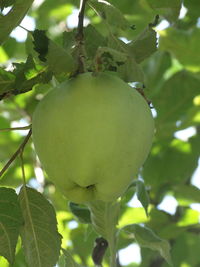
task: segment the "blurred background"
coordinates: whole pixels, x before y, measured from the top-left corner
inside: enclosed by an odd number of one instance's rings
[[[122,201],[122,207],[119,222],[119,227],[134,223],[138,223],[149,227],[160,237],[170,242],[173,262],[175,267],[200,267],[199,253],[200,249],[200,158],[200,55],[199,51],[200,35],[200,4],[197,0],[167,1],[159,5],[158,1],[124,0],[118,1],[110,0],[124,15],[130,25],[135,25],[135,29],[124,32],[120,29],[116,33],[124,42],[128,42],[134,38],[154,20],[156,14],[160,14],[159,24],[155,28],[158,40],[158,51],[141,63],[145,79],[145,95],[152,103],[153,107],[152,112],[155,119],[156,131],[151,153],[140,173],[139,177],[144,180],[150,198],[149,217],[146,217],[145,212],[135,194],[135,188],[131,187]],[[91,250],[96,235],[87,224],[81,224],[70,211],[67,203],[47,178],[43,172],[31,144],[26,147],[25,154],[25,168],[28,184],[44,193],[53,204],[56,209],[60,232],[63,236],[63,246],[69,248],[76,261],[85,266],[92,266],[91,255]],[[20,25],[31,31],[38,29],[47,30],[48,36],[57,43],[62,44],[62,33],[72,31],[77,25],[79,1],[73,0],[35,0],[31,9]],[[24,126],[30,124],[33,111],[38,102],[49,89],[51,85],[44,84],[36,86],[29,92],[0,102],[0,128]],[[140,248],[133,238],[121,237],[119,244],[119,255],[121,266],[134,267],[165,267],[169,266],[156,252],[147,248]],[[0,66],[12,71],[12,63],[24,62],[31,51],[31,38],[25,29],[17,27],[11,34],[7,41],[0,47]],[[0,167],[2,168],[6,162],[18,147],[27,131],[14,131],[12,132],[0,133]],[[19,162],[17,159],[0,181],[0,185],[18,188],[21,184],[21,171]],[[85,26],[92,24],[102,35],[106,36],[107,32],[101,20],[91,8],[87,8],[84,21]],[[15,267],[26,266],[23,260],[23,253],[18,245]],[[1,256],[0,267],[9,266]],[[3,9],[3,14],[9,11],[10,7]]]

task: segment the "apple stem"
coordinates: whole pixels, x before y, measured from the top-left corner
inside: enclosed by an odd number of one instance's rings
[[[86,54],[84,46],[84,34],[83,30],[84,26],[84,16],[85,8],[87,0],[80,0],[80,6],[78,18],[78,25],[76,37],[76,45],[78,52],[78,68],[77,73],[82,73],[86,72],[86,68],[85,63]]]

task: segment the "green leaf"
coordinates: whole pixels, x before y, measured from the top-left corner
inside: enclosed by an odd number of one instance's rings
[[[175,196],[178,201],[181,205],[182,202],[184,206],[186,204],[199,203],[200,203],[200,191],[197,187],[190,185],[191,186],[185,185],[180,185],[173,188],[174,190]]]
[[[146,182],[153,188],[154,192],[158,190],[158,194],[162,194],[159,189],[163,192],[166,190],[170,190],[172,185],[177,187],[181,184],[184,184],[192,175],[196,168],[198,164],[200,141],[200,139],[198,136],[191,138],[189,142],[182,141],[178,139],[174,139],[170,141],[166,144],[158,143],[152,149],[152,151],[147,160],[142,171],[142,176]],[[165,167],[167,163],[167,168]]]
[[[34,64],[33,57],[30,55],[29,54],[25,63],[13,63],[13,65],[15,68],[13,72],[14,73],[16,77],[15,78],[14,89],[15,87],[17,91],[20,91],[20,87],[22,83],[30,78],[31,78],[37,74],[35,63]]]
[[[76,31],[75,30],[73,31],[65,31],[63,34],[63,48],[68,51],[72,48],[75,44]],[[85,31],[87,29],[86,27]]]
[[[126,51],[124,52],[119,51],[115,49],[108,47],[99,47],[96,54],[95,58],[95,62],[96,64],[95,68],[105,71],[105,70],[110,71],[117,72],[120,78],[127,82],[143,82],[143,73],[140,67],[133,58],[130,57]]]
[[[152,28],[151,26],[148,26],[145,30],[138,35],[130,44],[129,42],[129,50],[131,55],[132,53],[137,63],[140,63],[151,55],[155,52],[157,51],[157,40],[156,33]]]
[[[190,30],[185,31],[181,29],[171,28],[169,28],[165,30],[160,32],[160,49],[169,51],[173,55],[179,60],[179,62],[183,65],[188,69],[196,72],[200,71],[200,56],[197,52],[199,48],[200,36],[200,29],[198,28],[188,29]],[[190,49],[187,48],[189,47]]]
[[[198,267],[200,263],[199,255],[200,245],[200,240],[198,232],[199,229],[197,229],[197,233],[186,232],[186,230],[184,233],[174,240],[174,245],[172,249],[172,257],[174,264],[174,266],[181,266],[183,262],[187,262],[187,265],[190,266],[196,266]]]
[[[187,9],[187,12],[186,17],[188,22],[189,20],[190,24],[190,25],[194,26],[195,25],[196,27],[197,20],[199,16],[199,14],[200,2],[198,2],[195,0],[184,0],[184,5]]]
[[[58,259],[60,252],[61,241],[61,237],[57,230],[57,226],[56,215],[54,210],[51,204],[44,198],[42,194],[33,189],[23,186],[20,191],[19,198],[21,209],[23,213],[24,225],[21,230],[21,236],[26,260],[29,266],[32,267],[38,266],[39,267],[53,267],[56,263]]]
[[[134,58],[129,56],[124,64],[119,65],[117,69],[117,71],[121,79],[122,79],[126,82],[138,82],[144,84],[144,75],[141,67],[136,62]]]
[[[149,199],[148,194],[146,190],[145,185],[143,181],[143,180],[140,179],[136,181],[136,192],[138,200],[140,201],[145,210],[147,217],[148,215],[148,211]]]
[[[121,231],[123,231],[127,233],[130,237],[135,238],[138,243],[140,246],[150,248],[150,249],[158,251],[165,260],[172,266],[171,258],[170,253],[170,246],[168,242],[167,241],[160,238],[150,229],[146,227],[135,224],[131,224],[133,225],[128,225],[121,229]]]
[[[84,33],[85,41],[84,39],[85,45],[86,53],[90,58],[94,58],[95,55],[98,48],[98,47],[102,47],[106,46],[106,41],[104,37],[90,24],[84,29]]]
[[[165,82],[162,88],[161,87],[162,91],[157,92],[157,93],[152,99],[153,104],[157,112],[156,124],[157,132],[160,136],[167,137],[171,136],[177,129],[176,122],[184,119],[186,115],[190,108],[194,106],[193,101],[194,97],[199,93],[199,79],[192,75],[192,73],[184,70],[177,73]]]
[[[34,39],[33,41],[34,49],[39,55],[38,56],[39,59],[44,62],[46,61],[46,57],[48,52],[49,42],[50,41],[48,37],[46,35],[46,31],[42,30],[40,30],[36,29],[32,34]]]
[[[71,211],[77,218],[81,223],[87,223],[85,224],[91,223],[90,210],[86,207],[84,207],[72,202],[69,202],[69,206]]]
[[[4,257],[8,260],[10,264],[13,264],[14,259],[15,255],[15,250],[18,238],[20,227],[22,226],[23,222],[22,216],[17,198],[17,195],[13,189],[9,188],[1,187],[0,190],[0,255]]]
[[[13,72],[6,71],[0,68],[0,83],[1,87],[0,92],[0,99],[8,96],[21,94],[29,91],[32,90],[33,86],[39,83],[49,83],[49,82],[52,78],[52,72],[47,71],[41,68],[41,66],[36,66],[32,56],[30,55],[29,55],[25,63],[13,63],[14,68]]]
[[[157,13],[164,16],[167,19],[171,22],[176,21],[178,18],[180,12],[182,1],[180,0],[161,0],[163,1],[157,0],[147,0],[148,4],[152,7],[152,9],[156,10]]]
[[[106,203],[101,201],[94,201],[87,204],[91,212],[91,217],[92,223],[96,232],[106,239],[109,240],[109,239],[116,231],[116,226],[118,222],[119,210],[119,202],[110,202]]]
[[[2,10],[6,7],[8,7],[14,4],[16,0],[0,0],[0,9]]]
[[[51,71],[55,74],[68,73],[73,72],[75,69],[75,62],[72,57],[70,53],[62,47],[51,40],[46,36],[45,31],[39,30],[36,29],[33,33],[34,40],[33,42],[35,51],[37,51],[39,55],[38,56],[39,59],[43,62],[45,62],[49,70],[50,71]]]
[[[21,0],[16,0],[13,6],[9,12],[4,16],[0,16],[0,44],[2,44],[7,38],[13,29],[18,26],[28,11],[32,4],[34,0],[25,0],[27,1]]]
[[[78,267],[81,266],[77,264],[74,260],[70,252],[68,251],[70,250],[66,250],[62,249],[63,253],[65,257],[65,265],[63,266],[68,267]]]
[[[92,225],[85,226],[87,225],[79,224],[80,225],[76,228],[70,230],[69,236],[69,240],[71,240],[72,244],[73,250],[71,253],[74,258],[75,254],[78,254],[82,262],[83,263],[85,263],[85,264],[81,264],[87,266],[86,263],[88,261],[88,258],[91,257],[92,250],[94,245],[94,241],[97,237],[97,234],[96,234],[91,226]]]
[[[65,73],[70,73],[74,71],[76,67],[75,61],[74,60],[70,54],[63,48],[57,44],[50,40],[48,53],[46,57],[47,60],[47,64],[49,68],[49,70],[56,74]]]
[[[96,11],[101,18],[107,22],[109,26],[113,26],[117,28],[123,29],[123,30],[127,29],[129,25],[127,21],[124,17],[121,11],[114,6],[110,4],[110,3],[106,1],[101,1],[91,0],[89,1],[88,1],[90,6]]]
[[[12,87],[15,77],[15,76],[12,72],[4,70],[3,68],[0,68],[0,96],[8,92]]]

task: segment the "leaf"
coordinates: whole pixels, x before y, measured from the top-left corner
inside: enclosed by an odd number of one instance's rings
[[[12,72],[4,70],[3,68],[0,68],[0,96],[3,95],[3,94],[8,92],[12,87],[15,77],[15,76]]]
[[[24,221],[24,225],[21,230],[21,234],[22,242],[24,249],[25,257],[29,267],[53,267],[56,263],[58,259],[60,252],[61,241],[61,237],[57,230],[57,226],[56,215],[54,210],[51,204],[44,198],[42,194],[33,189],[23,186],[20,191],[19,198],[20,204],[23,214]]]
[[[70,250],[66,250],[62,249],[63,253],[65,257],[65,267],[79,267],[80,265],[75,262],[70,252],[68,251]]]
[[[146,227],[135,224],[131,224],[133,225],[128,225],[121,229],[121,231],[123,231],[127,233],[130,237],[134,237],[140,246],[149,248],[153,250],[157,250],[161,255],[168,263],[168,264],[172,266],[171,258],[170,253],[170,246],[168,242],[167,241],[160,238],[150,229]]]
[[[13,63],[13,65],[15,68],[13,72],[15,74],[15,78],[14,89],[15,87],[18,92],[20,89],[20,87],[23,82],[27,80],[33,76],[37,74],[37,73],[34,61],[33,62],[33,57],[30,55],[29,54],[25,63]]]
[[[84,38],[85,36],[84,42],[86,43],[84,43],[87,55],[91,58],[94,58],[95,55],[98,48],[98,47],[102,47],[106,46],[106,40],[90,23],[84,30]]]
[[[4,70],[0,68],[0,83],[1,87],[0,92],[0,100],[8,96],[21,94],[29,91],[32,90],[33,86],[39,83],[49,83],[49,82],[52,78],[52,72],[46,71],[43,67],[43,70],[41,66],[36,66],[32,56],[30,55],[29,55],[25,63],[13,63],[14,68],[13,72],[7,71]]]
[[[117,71],[118,66],[125,64],[125,63],[127,59],[127,55],[114,49],[107,47],[100,47],[97,49],[96,56],[96,64],[98,65],[100,65],[96,67],[104,70],[115,71]]]
[[[84,207],[72,202],[69,202],[69,206],[71,211],[77,218],[81,223],[87,223],[85,224],[91,223],[90,210],[86,207]]]
[[[95,68],[105,71],[105,70],[110,71],[117,72],[120,78],[127,82],[143,82],[143,73],[139,65],[135,62],[134,58],[131,58],[128,54],[124,53],[112,48],[108,47],[99,47],[96,54],[95,61],[96,65]]]
[[[32,34],[34,39],[33,41],[34,49],[39,55],[38,56],[39,59],[44,62],[46,61],[46,57],[48,52],[49,42],[50,41],[48,37],[46,35],[46,31],[42,30],[40,30],[36,29]]]
[[[200,2],[198,2],[195,0],[184,0],[184,5],[187,9],[187,13],[186,15],[188,22],[189,20],[190,26],[192,21],[192,25],[195,25],[196,27],[197,20],[199,16],[199,14]]]
[[[116,230],[116,226],[118,222],[119,210],[119,202],[110,202],[106,203],[102,201],[94,201],[87,204],[90,210],[91,214],[91,218],[93,226],[96,231],[96,232],[109,241],[110,237],[111,239],[113,235],[115,235]]]
[[[27,1],[21,0],[16,0],[13,6],[9,12],[4,16],[0,16],[0,44],[2,44],[7,38],[13,29],[18,26],[28,11],[32,4],[34,0],[25,0]]]
[[[112,56],[112,51],[119,51],[117,52],[124,56],[122,58],[121,56],[121,61],[113,56],[113,61],[115,61],[115,65],[113,62],[112,64],[114,68],[113,70],[117,72],[120,78],[124,80],[126,82],[139,82],[143,83],[144,81],[144,76],[141,68],[137,63],[135,59],[135,54],[133,54],[130,50],[129,44],[124,43],[124,42],[113,35],[109,35],[108,38],[108,45],[107,43],[108,47],[109,45],[108,52],[110,48],[110,53]]]
[[[76,32],[75,30],[73,31],[67,31],[63,32],[63,48],[68,51],[75,45]],[[86,27],[85,30],[87,29]]]
[[[152,148],[152,151],[147,160],[142,171],[142,176],[144,179],[146,184],[150,184],[154,191],[154,194],[158,189],[158,194],[161,194],[160,191],[164,192],[171,189],[171,186],[177,187],[181,184],[186,183],[193,173],[198,165],[199,151],[200,144],[200,140],[199,136],[195,136],[188,141],[189,142],[182,141],[178,139],[174,139],[162,145],[162,141]],[[165,167],[167,162],[167,168]]]
[[[13,189],[9,188],[1,187],[0,190],[0,255],[4,257],[8,260],[10,264],[13,264],[14,259],[15,255],[15,250],[18,238],[20,227],[22,226],[23,222],[22,216],[17,198],[17,195]]]
[[[182,65],[183,65],[189,70],[196,72],[200,71],[200,56],[197,52],[199,48],[200,36],[200,29],[198,28],[188,29],[190,30],[185,31],[181,29],[171,28],[165,30],[160,32],[160,49],[162,50],[166,50],[173,54],[179,61]],[[190,47],[190,49],[187,48]]]
[[[14,4],[16,0],[0,0],[0,9],[3,10],[5,8],[10,6]]]
[[[75,70],[76,66],[75,62],[71,55],[63,48],[52,41],[50,41],[49,46],[47,57],[46,56],[48,66],[51,71],[56,74],[73,72]]]
[[[197,187],[190,185],[180,185],[173,188],[174,190],[175,196],[179,203],[181,203],[181,202],[190,204],[195,203],[200,203],[200,191]]]
[[[152,98],[153,105],[154,105],[157,112],[156,125],[157,131],[159,135],[166,136],[171,136],[177,129],[176,122],[184,119],[189,109],[194,106],[193,102],[193,98],[199,93],[199,79],[192,75],[192,73],[184,70],[179,72],[178,72],[165,82],[162,88],[162,91],[160,92]]]
[[[87,262],[88,258],[91,257],[93,246],[94,248],[94,241],[97,237],[97,235],[92,226],[90,225],[87,226],[83,225],[80,224],[79,227],[72,229],[71,229],[69,235],[68,233],[68,237],[71,241],[72,243],[73,253],[73,257],[74,255],[74,254],[78,254],[82,261],[83,262]]]
[[[129,50],[131,55],[132,53],[137,63],[141,63],[143,61],[155,52],[157,51],[157,40],[156,33],[152,28],[150,25],[142,32],[130,43],[129,44]]]
[[[120,77],[126,82],[138,82],[144,84],[144,75],[141,67],[136,62],[134,58],[129,56],[124,64],[119,65],[117,71]]]
[[[180,0],[161,0],[163,1],[157,0],[148,0],[148,4],[152,7],[152,9],[156,10],[157,13],[164,16],[167,19],[171,22],[176,21],[178,18],[180,12],[182,1]]]
[[[143,181],[144,180],[138,179],[136,182],[136,192],[138,200],[140,201],[145,210],[146,214],[147,217],[148,215],[148,209],[149,201],[149,197],[146,190],[145,185]]]
[[[89,0],[91,1],[88,1],[90,6],[97,12],[99,16],[109,24],[109,26],[113,26],[124,30],[128,28],[129,24],[128,23],[124,17],[121,11],[114,6],[109,3],[110,2],[98,0],[100,1],[93,0]]]
[[[49,70],[56,74],[66,73],[73,72],[75,69],[75,62],[72,57],[70,53],[62,47],[57,44],[51,40],[46,36],[45,31],[38,30],[36,29],[33,33],[34,40],[33,43],[35,47],[33,48],[38,52],[38,56],[41,61],[46,63],[47,66]]]

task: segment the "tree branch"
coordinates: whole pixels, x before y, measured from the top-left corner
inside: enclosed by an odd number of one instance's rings
[[[31,129],[31,123],[30,125],[22,127],[5,128],[1,129],[0,128],[0,132],[10,131],[19,130],[27,130]]]
[[[22,152],[24,148],[30,138],[32,134],[32,129],[30,129],[27,135],[24,140],[16,151],[8,161],[5,165],[0,172],[0,177],[2,176],[9,167],[11,164],[21,152],[21,150]]]
[[[84,26],[84,16],[85,8],[87,0],[80,0],[80,6],[78,18],[78,26],[77,30],[76,39],[78,54],[78,68],[77,73],[82,73],[86,72],[85,62],[86,52],[85,54],[84,41],[84,34],[83,30]]]

